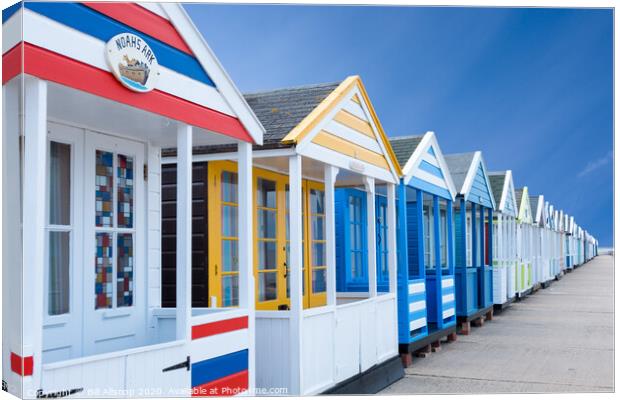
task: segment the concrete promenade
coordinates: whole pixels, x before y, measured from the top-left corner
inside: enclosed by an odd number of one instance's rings
[[[568,273],[559,281],[554,281],[549,288],[540,290],[505,310],[479,328],[473,328],[470,336],[460,336],[455,343],[442,343],[441,350],[425,358],[414,358],[412,366],[405,371],[405,377],[384,390],[379,394],[454,393],[488,393],[609,392],[613,390],[614,321],[613,286],[613,258],[608,255],[602,255]]]

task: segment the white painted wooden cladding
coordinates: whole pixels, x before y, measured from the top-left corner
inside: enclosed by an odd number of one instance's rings
[[[272,387],[285,388],[290,388],[291,376],[291,371],[289,353],[289,322],[288,313],[284,311],[274,312],[256,312],[256,334],[255,338],[256,360],[256,386],[260,388],[268,388]],[[325,335],[325,331],[321,334]]]
[[[425,292],[425,283],[423,282],[419,282],[417,283],[409,283],[409,288],[408,288],[410,296],[412,294],[421,293]],[[443,283],[442,281],[442,285],[443,287]]]
[[[452,316],[455,314],[455,310],[454,308],[450,308],[448,309],[443,311],[442,314],[442,318],[444,319]]]
[[[397,314],[395,313],[396,305],[396,296],[380,296],[376,301],[376,307],[374,328],[377,330],[377,363],[380,363],[396,355],[398,342],[397,321]]]
[[[105,71],[111,71],[105,58],[105,42],[80,32],[34,12],[24,8],[24,23],[28,28],[23,31],[23,40],[27,42],[55,52]],[[231,116],[237,116],[219,91],[215,88],[193,79],[160,65],[157,89],[162,91]]]
[[[421,301],[411,302],[409,305],[409,312],[412,313],[416,311],[422,310],[426,308],[426,301],[424,300],[419,300]]]
[[[452,278],[445,278],[447,279],[442,279],[442,288],[449,288],[453,286],[454,286],[454,279]]]
[[[189,371],[182,369],[162,373],[163,369],[177,362],[182,362],[187,355],[185,341],[178,342],[125,352],[113,353],[104,357],[97,356],[86,359],[57,363],[58,366],[43,366],[41,388],[44,394],[73,389],[82,388],[83,392],[77,393],[73,397],[185,397],[191,383]]]
[[[148,267],[147,302],[149,308],[157,308],[161,306],[161,148],[149,144],[147,147],[147,154],[148,178],[146,183],[147,191],[147,213],[148,217],[147,246],[147,263]]]
[[[493,266],[493,302],[496,304],[502,304],[506,301],[508,297],[507,282],[508,281],[507,274],[507,268],[502,261],[502,266]]]
[[[409,326],[410,331],[413,331],[427,325],[427,321],[426,317],[424,317],[411,321],[410,322],[410,328]]]
[[[333,308],[325,313],[308,316],[304,316],[302,323],[302,374],[301,378],[302,386],[302,394],[313,394],[318,393],[331,386],[334,381],[337,352],[337,335],[331,335],[330,332],[334,332],[336,323]],[[347,321],[352,324],[354,321]]]

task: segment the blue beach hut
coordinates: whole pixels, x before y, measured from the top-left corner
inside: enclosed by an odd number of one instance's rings
[[[433,132],[422,135],[391,138],[390,143],[403,172],[398,192],[398,271],[397,276],[399,343],[399,349],[405,363],[409,364],[411,353],[429,346],[438,347],[442,337],[448,337],[449,341],[456,339],[456,315],[455,304],[453,205],[456,191],[446,162]]]
[[[488,229],[489,223],[493,221],[493,211],[496,207],[485,165],[480,151],[446,155],[445,159],[457,190],[457,197],[454,205],[455,219],[455,232],[456,266],[455,270],[457,318],[461,324],[461,332],[468,335],[471,321],[481,322],[484,315],[488,320],[493,317],[492,278],[492,263],[493,259],[492,244],[492,229]]]

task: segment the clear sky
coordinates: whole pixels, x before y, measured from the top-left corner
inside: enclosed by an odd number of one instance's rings
[[[343,80],[346,76],[357,74],[361,76],[384,128],[390,136],[418,134],[431,130],[436,133],[443,153],[451,153],[481,150],[489,171],[512,169],[516,187],[528,186],[531,194],[542,194],[556,207],[575,217],[579,224],[598,238],[601,246],[612,245],[613,209],[612,155],[613,127],[613,12],[608,9],[555,9],[290,6],[207,5],[185,5],[194,21],[240,90],[244,92]]]

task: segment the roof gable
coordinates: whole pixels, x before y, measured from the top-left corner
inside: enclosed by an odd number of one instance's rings
[[[490,208],[495,209],[496,205],[484,162],[480,150],[473,153],[447,155],[446,157],[454,182],[464,180],[459,192],[464,196],[465,200]],[[465,169],[468,172],[464,173]]]
[[[297,153],[322,161],[335,164],[337,160],[339,167],[386,179],[385,174],[391,174],[391,181],[395,182],[400,178],[401,170],[360,78],[356,75],[347,78],[334,89],[282,139],[282,143],[295,144]]]
[[[512,178],[512,170],[500,172],[492,172],[488,174],[489,179],[494,197],[497,204],[498,211],[511,216],[516,217],[518,212],[517,199],[514,188],[514,184]]]
[[[533,217],[531,208],[530,203],[529,195],[527,186],[522,188],[516,191],[515,192],[518,208],[517,220],[521,223],[533,223]]]
[[[390,139],[390,144],[394,147],[398,148],[399,160],[405,160],[404,164],[401,164],[404,180],[406,184],[440,196],[444,198],[454,200],[456,194],[456,190],[446,161],[440,148],[434,133],[429,131],[424,136],[410,137],[396,137]],[[408,150],[409,155],[405,155]]]

